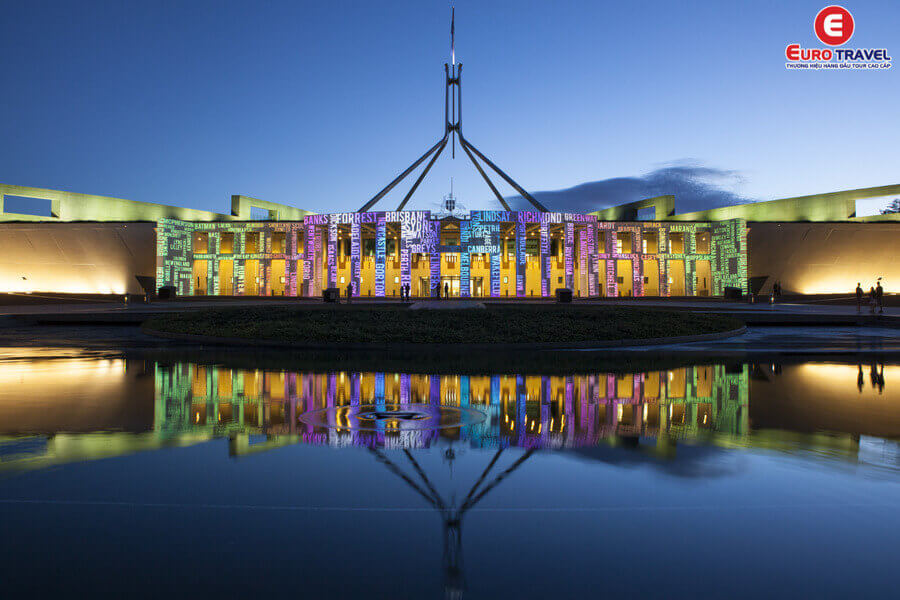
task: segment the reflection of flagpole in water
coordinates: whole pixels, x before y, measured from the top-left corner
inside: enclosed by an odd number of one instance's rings
[[[443,559],[445,598],[461,598],[465,589],[464,574],[462,568],[462,544],[461,535],[462,519],[466,512],[475,507],[483,498],[531,457],[535,449],[529,449],[509,467],[497,475],[489,484],[478,490],[498,461],[504,449],[499,449],[469,491],[459,508],[447,504],[409,450],[404,449],[404,453],[424,485],[424,488],[402,470],[378,448],[370,447],[370,452],[375,455],[376,459],[408,485],[440,513],[443,522],[444,538]]]

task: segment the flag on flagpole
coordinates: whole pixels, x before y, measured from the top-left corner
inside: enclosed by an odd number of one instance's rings
[[[451,27],[450,31],[451,45],[451,54],[452,64],[455,65],[455,7],[451,7]]]

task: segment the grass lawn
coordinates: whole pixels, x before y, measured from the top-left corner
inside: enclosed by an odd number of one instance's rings
[[[329,307],[321,308],[283,307],[224,308],[157,316],[144,323],[147,329],[166,332],[286,342],[351,344],[366,343],[431,343],[452,344],[589,342],[655,338],[724,332],[741,327],[742,323],[730,317],[683,311],[670,311],[637,308],[554,306],[548,305],[459,310],[409,310],[405,308]]]

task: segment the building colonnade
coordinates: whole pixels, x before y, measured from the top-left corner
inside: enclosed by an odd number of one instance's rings
[[[339,288],[344,296],[349,286],[354,297],[397,297],[406,285],[414,297],[480,297],[511,298],[552,297],[558,288],[570,288],[576,297],[653,296],[697,296],[721,294],[725,286],[746,288],[746,224],[740,219],[713,223],[647,222],[604,222],[591,215],[563,213],[472,211],[467,218],[433,218],[428,211],[314,214],[299,222],[254,222],[208,223],[162,220],[157,227],[157,285],[174,285],[180,295],[319,296],[325,288]]]

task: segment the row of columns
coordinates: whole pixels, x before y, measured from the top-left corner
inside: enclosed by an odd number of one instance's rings
[[[645,255],[641,252],[622,254],[615,253],[618,232],[628,231],[631,235],[633,250],[642,246],[641,227],[602,227],[595,221],[589,221],[578,227],[572,222],[563,222],[563,238],[564,282],[562,286],[554,285],[552,278],[554,257],[551,253],[550,222],[540,221],[540,235],[541,296],[552,297],[556,287],[574,289],[576,260],[582,289],[586,288],[589,296],[598,296],[602,287],[605,296],[617,296],[617,260],[630,260],[633,295],[643,295],[644,260],[657,262],[659,296],[667,296],[667,275],[666,262],[673,257],[665,253]],[[337,287],[338,243],[338,225],[335,219],[321,227],[311,220],[304,224],[304,261],[302,294],[308,296],[315,296],[321,293],[323,287]],[[387,251],[387,223],[383,213],[378,213],[375,228],[375,297],[385,297]],[[516,297],[526,297],[527,244],[526,221],[515,223],[516,279]],[[500,222],[481,225],[496,239],[499,251],[489,252],[490,270],[490,296],[501,296],[501,266],[503,246]],[[362,251],[361,224],[355,222],[350,224],[351,265],[350,280],[356,297],[360,294]],[[460,297],[470,296],[470,259],[467,250],[471,242],[469,222],[460,221]],[[401,285],[411,285],[411,262],[410,239],[401,228],[399,243]],[[441,253],[436,250],[429,253],[430,295],[435,298],[441,296]],[[675,257],[684,261],[685,294],[690,295],[693,291],[694,264],[686,252]],[[600,229],[607,232],[606,248],[597,248],[597,234]],[[440,239],[440,221],[430,221],[429,226],[433,228],[436,239]],[[665,229],[659,228],[659,247],[664,248],[667,243]],[[326,250],[327,282],[324,278],[322,249]],[[600,273],[601,261],[606,261],[606,272]]]
[[[476,404],[480,411],[488,410],[489,418],[481,427],[471,426],[472,435],[486,441],[500,436],[513,437],[522,446],[548,444],[562,433],[568,442],[582,442],[613,433],[619,421],[618,410],[635,410],[649,403],[670,404],[674,402],[690,405],[700,401],[709,405],[710,417],[715,420],[720,410],[728,423],[722,423],[723,433],[743,434],[747,431],[740,421],[747,418],[747,370],[729,374],[722,365],[717,365],[714,372],[715,384],[711,388],[711,397],[696,397],[692,376],[687,379],[683,397],[670,398],[658,388],[647,398],[644,374],[634,374],[628,393],[620,396],[618,376],[613,374],[566,376],[562,386],[554,387],[550,376],[541,376],[539,398],[529,398],[525,375],[491,376],[489,398]],[[338,373],[330,372],[315,375],[290,373],[284,375],[285,419],[292,431],[298,426],[300,414],[324,408],[372,406],[378,410],[386,410],[398,404],[401,410],[415,404],[467,408],[474,405],[468,376],[459,376],[457,398],[442,397],[442,376],[429,375],[427,398],[413,398],[410,374],[399,374],[399,400],[386,397],[385,372],[374,373],[374,397],[364,402],[361,396],[361,373],[348,372],[350,395],[342,402],[338,400]],[[219,398],[213,393],[200,398],[188,397],[189,385],[178,385],[177,378],[158,376],[157,381],[163,389],[157,389],[157,397],[169,401],[182,397],[194,405],[199,400],[218,402],[237,399],[244,396],[236,388],[233,398]],[[514,378],[516,382],[509,399],[516,403],[512,411],[502,411],[504,400],[502,396],[503,380]],[[330,415],[330,428],[344,427]],[[234,416],[240,421],[243,413],[239,402]],[[383,435],[388,432],[383,425],[376,427],[376,433]],[[596,417],[601,405],[606,414],[604,420]],[[437,436],[437,431],[420,431],[423,436]],[[216,383],[211,376],[208,389],[217,389]],[[660,377],[657,381],[666,386],[666,378]],[[307,424],[306,428],[311,434],[315,426]],[[662,413],[659,423],[667,422]],[[644,420],[635,416],[634,423]],[[173,414],[167,408],[163,414]]]

